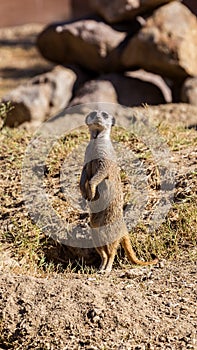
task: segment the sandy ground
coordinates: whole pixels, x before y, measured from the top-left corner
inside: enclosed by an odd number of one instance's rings
[[[1,301],[0,311],[3,316],[4,324],[2,337],[10,340],[8,349],[136,349],[197,349],[196,331],[197,321],[196,298],[196,264],[183,259],[175,262],[164,262],[160,266],[149,269],[116,270],[109,276],[93,275],[89,276],[73,274],[67,276],[47,279],[42,279],[23,276],[5,275],[1,277],[0,297]],[[6,342],[0,342],[2,349],[7,349]]]

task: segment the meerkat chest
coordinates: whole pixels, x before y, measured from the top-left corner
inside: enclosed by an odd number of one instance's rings
[[[91,174],[92,175],[94,175],[98,170],[108,172],[108,171],[111,167],[111,163],[117,164],[117,161],[115,152],[112,144],[110,139],[96,139],[90,141],[86,149],[85,157],[85,161],[86,167]]]
[[[101,163],[99,159],[94,159],[92,160],[87,163],[86,164],[86,171],[88,180],[89,180],[98,172],[100,163]]]

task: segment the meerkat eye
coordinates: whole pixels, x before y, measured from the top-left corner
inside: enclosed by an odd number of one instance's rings
[[[106,119],[108,118],[108,113],[104,112],[102,112],[102,116]]]
[[[94,111],[90,113],[88,117],[93,118],[95,118],[97,114],[97,113],[98,112]]]

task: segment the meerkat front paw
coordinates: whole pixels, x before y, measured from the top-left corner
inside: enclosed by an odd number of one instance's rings
[[[90,183],[89,183],[88,198],[89,201],[93,200],[96,194],[96,186]]]
[[[85,200],[89,199],[87,197],[87,193],[85,191],[81,191],[82,196]]]

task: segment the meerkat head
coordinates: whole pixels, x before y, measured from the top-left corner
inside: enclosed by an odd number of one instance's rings
[[[88,114],[85,121],[89,128],[91,135],[92,138],[95,138],[102,133],[106,134],[107,130],[109,135],[111,128],[114,124],[115,126],[115,118],[108,113],[109,112],[96,110]]]

